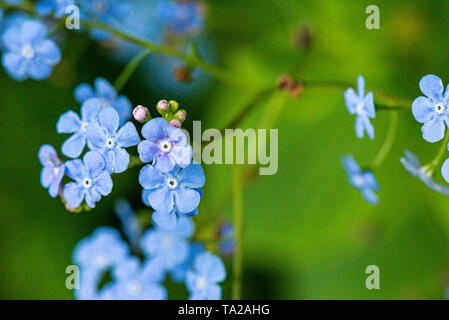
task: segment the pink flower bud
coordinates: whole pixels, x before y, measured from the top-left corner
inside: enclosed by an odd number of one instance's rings
[[[145,107],[141,105],[138,106],[133,109],[133,115],[135,120],[141,122],[146,120],[149,112],[149,110]]]
[[[175,115],[176,118],[182,122],[183,121],[186,119],[186,112],[183,110],[179,110],[181,111],[178,111]]]
[[[169,124],[170,125],[177,128],[181,128],[181,126],[182,126],[180,121],[176,119],[174,119],[170,121]]]
[[[169,109],[170,105],[168,101],[166,100],[162,100],[157,103],[157,110],[160,112],[165,112]]]

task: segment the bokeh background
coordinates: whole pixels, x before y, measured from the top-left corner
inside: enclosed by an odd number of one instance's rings
[[[426,143],[420,136],[420,126],[408,110],[400,112],[399,130],[392,152],[376,174],[381,187],[379,205],[372,206],[364,201],[359,193],[350,187],[340,163],[340,156],[351,153],[363,164],[368,164],[382,144],[388,124],[388,114],[379,111],[375,120],[376,140],[356,139],[354,132],[354,119],[345,109],[342,90],[310,89],[303,92],[296,101],[280,93],[263,102],[241,127],[253,127],[278,113],[276,123],[262,122],[262,126],[279,128],[279,170],[275,176],[248,176],[244,192],[245,214],[244,249],[244,299],[443,299],[449,278],[449,198],[431,191],[405,171],[399,161],[405,147],[416,152],[424,162],[433,158],[440,145]],[[433,72],[449,82],[448,36],[449,2],[442,0],[404,1],[266,0],[207,1],[207,22],[203,37],[207,39],[206,51],[212,60],[254,85],[271,85],[286,71],[298,79],[355,81],[358,74],[364,74],[369,89],[378,89],[411,100],[419,95],[418,82],[422,76]],[[65,288],[65,267],[71,263],[72,249],[79,240],[101,225],[119,226],[113,211],[114,200],[122,196],[130,199],[135,208],[142,208],[136,168],[115,177],[113,193],[100,202],[95,210],[87,213],[68,213],[58,200],[51,199],[39,183],[40,166],[36,151],[46,142],[59,147],[67,136],[58,135],[55,128],[58,117],[69,108],[79,109],[72,95],[75,85],[102,76],[113,81],[124,66],[110,47],[96,43],[83,34],[70,34],[64,41],[62,63],[56,67],[51,78],[43,82],[16,82],[0,71],[0,249],[0,299],[72,299],[72,292]],[[177,99],[189,112],[188,122],[201,119],[203,128],[219,128],[228,122],[248,99],[242,92],[209,78],[204,78],[201,85],[157,86],[163,77],[172,77],[162,58],[157,64],[158,72],[146,69],[134,75],[123,91],[134,104],[154,106],[160,98]],[[232,166],[206,166],[207,183],[197,223],[204,226],[221,216],[232,219],[232,208],[228,188]],[[380,267],[381,290],[365,289],[365,267],[373,264]],[[380,7],[380,30],[367,30],[365,8],[372,3]],[[311,32],[310,37],[303,34],[305,27]]]

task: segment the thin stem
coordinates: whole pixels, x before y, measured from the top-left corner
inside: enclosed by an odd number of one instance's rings
[[[393,144],[396,135],[397,129],[398,118],[398,114],[396,111],[392,111],[390,117],[390,123],[389,128],[386,139],[385,140],[379,151],[375,157],[370,167],[372,171],[373,171],[377,170],[384,161],[386,158]]]
[[[235,237],[236,244],[233,261],[233,281],[232,300],[241,300],[242,296],[243,261],[242,243],[243,235],[243,200],[242,169],[239,165],[234,165],[233,170],[233,201]]]
[[[448,146],[447,147],[449,140],[449,131],[446,131],[446,134],[444,139],[436,156],[432,161],[430,164],[431,168],[430,168],[433,173],[434,168],[438,167],[442,162],[443,160],[444,154],[446,153]]]
[[[138,67],[145,59],[151,55],[152,51],[148,49],[144,49],[136,55],[128,64],[122,72],[117,79],[114,84],[114,86],[117,92],[119,92],[124,86]]]

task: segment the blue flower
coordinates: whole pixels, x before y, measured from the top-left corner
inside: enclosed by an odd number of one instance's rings
[[[365,82],[363,76],[359,75],[357,82],[358,90],[357,94],[351,87],[347,89],[344,94],[346,106],[350,114],[356,114],[355,132],[358,138],[362,138],[364,135],[365,130],[371,139],[374,139],[374,128],[369,119],[370,118],[375,118],[376,116],[373,95],[372,91],[365,95]]]
[[[76,158],[80,156],[86,144],[87,140],[86,132],[91,123],[95,122],[99,111],[101,110],[101,101],[98,99],[90,99],[83,103],[81,110],[81,119],[74,111],[70,110],[61,115],[57,123],[57,129],[58,133],[63,133],[67,134],[72,133],[74,134],[62,144],[62,153],[67,156],[72,158]]]
[[[449,92],[448,88],[443,96],[444,87],[441,79],[434,75],[426,75],[420,80],[419,85],[421,90],[425,95],[427,97],[421,96],[415,99],[412,105],[412,112],[416,120],[420,123],[424,123],[421,129],[424,139],[429,142],[435,142],[443,139],[449,119],[448,117],[449,113],[448,109],[449,105]]]
[[[405,157],[400,158],[400,161],[408,172],[422,181],[429,188],[442,194],[449,195],[449,188],[438,183],[433,180],[431,171],[429,171],[427,166],[422,166],[417,156],[408,150],[405,150]]]
[[[208,252],[204,252],[196,257],[194,262],[193,269],[187,273],[186,282],[187,289],[190,293],[189,300],[217,300],[221,299],[221,287],[217,284],[224,281],[226,277],[226,272],[224,264],[220,258]]]
[[[128,167],[130,161],[130,157],[125,148],[137,145],[139,143],[140,139],[136,129],[133,123],[128,122],[118,130],[119,126],[119,115],[115,109],[109,107],[101,110],[98,114],[98,122],[91,123],[87,129],[87,138],[90,143],[90,149],[100,152],[106,161],[106,168],[111,173],[120,173],[125,171]]]
[[[188,257],[189,249],[189,238],[194,234],[194,224],[190,218],[181,218],[178,222],[175,228],[171,231],[163,230],[165,229],[156,228],[148,230],[143,236],[141,240],[141,247],[143,251],[148,257],[160,259],[163,266],[168,270],[172,269],[173,267],[186,261]]]
[[[129,202],[123,199],[120,199],[116,201],[114,206],[116,214],[121,222],[121,228],[123,232],[131,244],[134,248],[138,248],[139,244],[139,241],[141,233],[141,228],[133,210]]]
[[[41,184],[44,188],[48,188],[50,196],[54,198],[58,195],[62,179],[65,173],[65,165],[59,158],[56,151],[52,146],[48,145],[44,145],[39,149],[38,156],[39,160],[43,167],[41,171]]]
[[[159,2],[156,8],[157,15],[170,32],[181,34],[191,34],[198,33],[204,27],[204,18],[202,10],[201,3],[197,2],[191,2],[187,1],[179,2],[171,0]]]
[[[205,248],[203,244],[199,243],[191,243],[189,249],[188,257],[187,259],[184,263],[178,264],[171,270],[171,276],[174,281],[178,283],[180,283],[184,282],[188,271],[191,270],[192,267],[196,257],[200,254],[204,252],[205,252]]]
[[[120,262],[113,271],[114,283],[111,285],[115,287],[115,296],[109,297],[118,300],[163,300],[167,298],[167,293],[165,288],[160,283],[163,279],[165,271],[160,260],[156,259],[146,260],[143,266],[136,257],[131,257]]]
[[[192,150],[191,146],[187,144],[187,139],[185,135],[180,129],[170,126],[164,118],[156,118],[151,120],[142,127],[142,134],[146,140],[141,141],[138,146],[138,151],[140,158],[144,163],[148,162],[152,162],[156,169],[165,173],[172,171],[175,167],[177,165],[183,168],[191,163],[192,155]]]
[[[374,192],[379,190],[378,184],[374,175],[371,171],[363,171],[357,163],[352,156],[347,156],[342,159],[342,163],[344,168],[348,175],[348,180],[353,187],[361,191],[363,196],[366,200],[372,204],[378,204],[378,197]]]
[[[80,84],[75,88],[74,93],[75,98],[79,103],[83,103],[89,99],[93,98],[97,98],[101,100],[101,105],[103,108],[108,107],[113,107],[118,112],[120,119],[120,125],[124,124],[127,121],[131,118],[132,114],[132,105],[129,99],[124,95],[118,95],[115,89],[106,79],[102,78],[97,78],[94,82],[94,87],[86,83]]]
[[[223,222],[225,223],[221,223],[219,230],[219,237],[220,241],[218,245],[218,248],[222,255],[227,256],[232,256],[234,252],[235,248],[234,229],[234,228],[232,224],[228,222]]]
[[[21,81],[29,77],[35,80],[42,80],[48,78],[52,71],[52,67],[60,62],[61,58],[61,53],[55,42],[47,38],[47,29],[42,23],[32,20],[27,20],[20,24],[11,24],[2,36],[2,41],[7,50],[2,57],[2,64],[12,78]]]
[[[84,199],[90,208],[95,208],[95,203],[100,200],[102,195],[105,196],[109,194],[112,190],[113,184],[111,177],[105,166],[105,162],[102,156],[98,152],[92,151],[88,151],[83,159],[83,163],[79,158],[66,163],[67,175],[75,181],[65,185],[63,193],[63,197],[71,207],[78,208]]]
[[[66,8],[75,4],[74,0],[41,0],[34,6],[36,7],[36,11],[41,15],[46,16],[53,12],[55,18],[60,18],[66,15]]]
[[[145,166],[141,171],[139,177],[139,183],[143,186],[142,199],[144,203],[163,213],[169,213],[175,208],[178,213],[185,214],[192,213],[198,206],[200,201],[201,195],[197,189],[203,187],[205,180],[204,172],[201,166],[197,163],[193,163],[184,169],[175,168],[175,170],[169,173],[162,173],[150,165]]]

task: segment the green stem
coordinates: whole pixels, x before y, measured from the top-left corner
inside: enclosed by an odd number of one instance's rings
[[[396,135],[397,129],[398,118],[398,114],[396,111],[392,111],[390,117],[390,124],[386,139],[380,149],[370,167],[372,171],[373,171],[377,170],[384,161],[392,147]]]
[[[432,174],[435,168],[440,166],[443,161],[443,159],[448,147],[447,147],[449,140],[449,131],[446,131],[446,134],[444,139],[436,156],[431,162],[429,168],[432,172]]]
[[[122,72],[117,79],[114,84],[114,86],[117,92],[119,92],[124,86],[138,67],[145,59],[151,55],[152,51],[148,49],[144,49],[136,55],[128,64]]]
[[[242,174],[242,169],[239,165],[234,165],[233,170],[233,201],[235,237],[236,244],[233,261],[233,281],[232,300],[241,300],[242,296],[243,261],[242,243],[243,235],[243,197]]]

